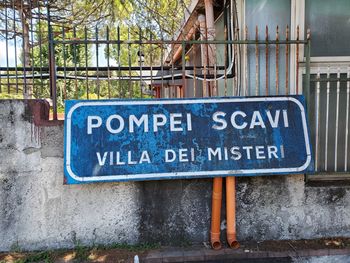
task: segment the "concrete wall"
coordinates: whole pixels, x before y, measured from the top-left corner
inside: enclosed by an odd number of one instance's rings
[[[0,252],[19,248],[29,250],[35,249],[72,247],[78,243],[88,245],[97,244],[159,242],[166,245],[176,245],[208,241],[210,224],[211,179],[117,183],[106,183],[83,185],[63,185],[63,122],[52,123],[44,120],[47,116],[47,108],[39,103],[39,109],[27,101],[0,100]],[[310,187],[305,185],[303,175],[238,178],[237,226],[238,240],[296,239],[332,236],[350,236],[350,192],[347,186]],[[225,231],[225,219],[223,210],[222,223],[222,230]],[[223,231],[222,240],[226,237]]]

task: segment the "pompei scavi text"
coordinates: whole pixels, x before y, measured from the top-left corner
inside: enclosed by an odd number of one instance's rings
[[[87,116],[87,134],[89,135],[93,134],[93,131],[104,126],[110,134],[117,134],[128,128],[128,133],[134,133],[136,129],[140,129],[144,132],[157,132],[166,127],[172,132],[192,131],[192,117],[191,113],[181,114],[183,113],[170,113],[168,118],[165,114],[154,114],[152,115],[144,114],[139,117],[130,114],[126,119],[117,114],[111,115],[106,119],[104,120],[99,116]],[[281,123],[283,127],[289,127],[287,110],[276,110],[273,115],[270,110],[266,110],[265,113],[267,117],[268,121],[264,121],[260,111],[254,111],[250,119],[244,111],[234,111],[228,118],[226,112],[217,111],[212,116],[213,123],[212,128],[216,130],[225,130],[229,124],[236,129],[253,129],[257,127],[266,128],[268,124],[273,128],[278,128]]]

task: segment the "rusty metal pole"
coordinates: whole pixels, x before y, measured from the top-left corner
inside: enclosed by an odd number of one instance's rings
[[[202,72],[204,76],[204,80],[202,83],[202,97],[207,97],[208,92],[207,85],[206,77],[207,73],[207,65],[208,61],[207,57],[206,46],[205,44],[201,44],[200,46],[201,54],[201,60],[203,68]],[[200,40],[206,40],[206,17],[202,14],[201,13],[198,17],[200,33]]]
[[[47,4],[48,24],[49,45],[49,75],[50,91],[50,95],[52,100],[53,114],[53,120],[57,120],[57,99],[56,80],[56,70],[55,61],[54,46],[54,42],[51,25],[50,22],[50,7],[48,2]]]

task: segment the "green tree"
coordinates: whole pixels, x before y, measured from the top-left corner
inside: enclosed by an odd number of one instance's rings
[[[0,39],[22,38],[22,53],[20,61],[21,65],[28,67],[48,67],[48,43],[47,24],[49,17],[47,6],[50,7],[50,20],[55,40],[62,38],[62,27],[65,31],[65,39],[84,38],[85,26],[90,34],[87,38],[93,38],[92,33],[97,27],[100,38],[106,35],[106,27],[110,27],[110,39],[117,39],[117,26],[119,26],[121,39],[138,39],[141,26],[142,30],[141,38],[148,39],[152,35],[153,39],[171,38],[179,27],[184,12],[189,0],[179,1],[151,0],[64,0],[60,1],[50,0],[2,0],[0,4],[0,24],[8,27],[0,29]],[[140,96],[140,83],[126,80],[118,81],[119,73],[100,72],[89,72],[96,78],[84,84],[83,79],[85,75],[81,71],[79,80],[68,78],[74,74],[65,72],[66,79],[62,78],[62,72],[58,72],[60,77],[57,83],[58,91],[61,105],[65,98],[87,98],[86,91],[88,84],[89,88],[90,98],[99,95],[103,97]],[[90,66],[92,62],[91,44],[86,51],[84,45],[55,45],[55,57],[57,66],[85,66],[86,56]],[[140,48],[136,45],[124,46],[118,51],[117,45],[111,45],[109,52],[104,51],[105,57],[117,61],[119,65],[128,65],[137,66],[139,62],[137,53]],[[38,78],[26,80],[28,93],[23,96],[28,97],[50,97],[47,81]],[[141,47],[144,53],[153,55],[153,63],[159,63],[161,59],[159,46],[145,45]],[[95,81],[98,77],[102,78],[109,75],[113,78],[109,81]],[[145,63],[150,63],[151,57],[147,55]],[[2,80],[3,85],[7,84]]]

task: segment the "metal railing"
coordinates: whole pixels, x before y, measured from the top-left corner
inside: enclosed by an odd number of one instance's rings
[[[202,40],[199,28],[191,39],[179,38],[184,40],[167,40],[160,38],[158,33],[146,28],[133,27],[95,28],[50,24],[50,10],[37,6],[38,18],[31,18],[25,33],[18,34],[16,23],[18,14],[13,11],[13,30],[10,36],[9,12],[5,11],[5,32],[3,41],[6,47],[4,60],[0,62],[0,94],[14,94],[37,98],[51,98],[53,115],[56,119],[58,109],[62,109],[64,100],[69,99],[130,98],[152,97],[169,87],[179,85],[186,89],[202,90],[198,95],[195,91],[192,96],[209,96],[214,93],[210,90],[205,90],[206,82],[212,82],[214,90],[223,85],[222,92],[217,94],[223,96],[231,95],[236,96],[295,94],[300,93],[298,74],[291,75],[292,71],[299,72],[299,48],[304,47],[309,51],[309,40],[299,40],[299,29],[295,40],[291,40],[289,28],[285,28],[284,39],[280,35],[277,26],[275,39],[270,39],[267,27],[262,41],[259,37],[258,27],[256,29],[256,39],[247,40],[247,27],[243,38],[239,36],[239,30],[225,27],[225,37],[221,40]],[[197,57],[203,57],[210,47],[215,47],[218,55],[212,66],[202,61],[196,61]],[[43,10],[48,19],[45,23],[39,19]],[[12,64],[9,58],[10,53],[9,46],[14,48]],[[173,61],[175,54],[181,48],[181,54],[177,61]],[[304,90],[308,91],[308,82],[306,80]],[[309,54],[306,58],[306,64],[311,60]],[[250,64],[254,64],[255,72],[250,68]],[[248,76],[254,76],[255,80],[251,80]],[[230,92],[228,86],[232,87]]]
[[[310,90],[311,94],[310,101],[310,120],[312,127],[312,138],[314,143],[315,171],[319,173],[340,172],[346,173],[350,171],[349,135],[350,94],[350,65],[339,67],[332,71],[329,66],[324,70],[318,68],[316,73],[312,74]]]
[[[191,37],[187,38],[184,33],[177,38],[163,39],[162,34],[149,28],[131,27],[107,27],[75,26],[50,22],[50,10],[45,6],[31,7],[34,13],[24,25],[20,12],[14,11],[9,7],[1,10],[3,19],[0,41],[3,47],[0,51],[0,96],[7,98],[42,98],[51,99],[53,118],[57,119],[57,113],[63,109],[65,99],[140,98],[165,97],[193,97],[217,95],[222,96],[248,96],[304,94],[307,100],[315,161],[316,172],[349,172],[350,166],[349,141],[350,109],[349,67],[334,70],[325,70],[311,71],[310,54],[310,34],[303,41],[299,34],[299,28],[295,30],[296,34],[292,38],[290,28],[254,28],[255,39],[249,39],[248,28],[241,30],[224,24],[224,36],[220,39],[209,41],[202,37],[202,28],[197,28]],[[202,59],[212,46],[216,51],[215,62],[210,65]],[[168,92],[180,87],[180,92]],[[180,55],[175,58],[180,49]]]

